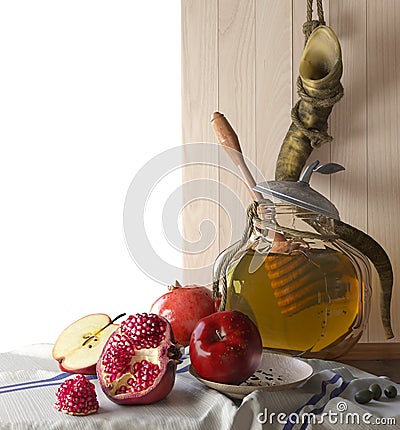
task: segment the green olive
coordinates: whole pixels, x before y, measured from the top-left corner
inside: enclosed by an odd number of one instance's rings
[[[357,392],[354,397],[357,402],[361,404],[365,404],[372,400],[373,396],[373,393],[368,389],[364,389]]]
[[[397,388],[392,385],[388,385],[390,386],[385,387],[384,392],[385,396],[388,398],[392,399],[396,397],[397,395]]]
[[[378,384],[374,383],[369,386],[369,391],[371,391],[373,395],[372,399],[373,398],[375,400],[379,400],[382,394],[382,390],[380,386]]]

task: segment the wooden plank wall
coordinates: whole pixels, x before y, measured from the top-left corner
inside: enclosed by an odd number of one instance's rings
[[[182,58],[183,142],[215,142],[209,122],[211,112],[218,110],[226,115],[239,135],[244,153],[260,170],[266,179],[273,178],[276,156],[290,122],[290,109],[297,99],[296,82],[299,61],[304,44],[302,25],[305,19],[305,0],[182,0]],[[400,342],[400,222],[400,128],[400,2],[396,0],[323,0],[326,22],[336,31],[342,46],[344,67],[342,83],[345,89],[345,97],[335,106],[330,119],[330,133],[334,138],[334,142],[313,152],[312,159],[337,162],[346,166],[346,172],[329,177],[320,175],[313,178],[313,186],[333,201],[340,211],[342,220],[368,233],[384,246],[392,261],[395,277],[394,294],[392,306],[393,324],[397,336],[393,341]],[[183,211],[184,235],[194,241],[198,239],[201,220],[209,219],[215,224],[216,233],[212,244],[206,251],[184,255],[185,268],[208,264],[241,232],[241,226],[233,225],[240,217],[232,221],[220,203],[223,187],[219,191],[214,193],[215,201],[197,202]],[[199,177],[218,180],[231,189],[244,208],[251,202],[243,185],[233,174],[207,165],[201,165],[194,168],[184,168],[183,182]],[[384,336],[379,317],[378,295],[374,292],[369,325],[363,338],[364,342],[383,342]],[[215,156],[215,163],[221,162],[222,153]],[[195,279],[185,279],[190,282],[201,282]]]

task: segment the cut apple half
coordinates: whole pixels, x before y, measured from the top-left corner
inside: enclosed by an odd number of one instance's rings
[[[118,328],[119,324],[112,324],[118,319],[126,314],[122,314],[112,320],[107,314],[90,314],[72,323],[60,334],[55,343],[52,352],[53,358],[58,361],[61,370],[66,372],[84,374],[89,375],[96,374],[96,365],[102,352],[103,348],[111,334]]]

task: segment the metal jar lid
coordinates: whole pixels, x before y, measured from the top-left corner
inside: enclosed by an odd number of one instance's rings
[[[278,198],[283,201],[328,217],[339,220],[339,212],[332,202],[311,187],[309,183],[312,173],[317,172],[323,174],[330,174],[346,169],[342,166],[335,163],[330,163],[318,166],[320,161],[316,160],[306,168],[297,182],[289,181],[267,181],[256,185],[253,189],[267,196]]]

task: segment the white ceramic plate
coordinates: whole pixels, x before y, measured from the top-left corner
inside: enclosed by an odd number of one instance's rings
[[[254,375],[240,385],[233,385],[214,382],[199,377],[192,366],[189,367],[189,372],[201,382],[207,386],[221,392],[232,398],[241,399],[255,390],[270,391],[277,391],[295,387],[299,385],[312,375],[313,369],[309,364],[297,358],[268,352],[264,352],[260,368]]]

